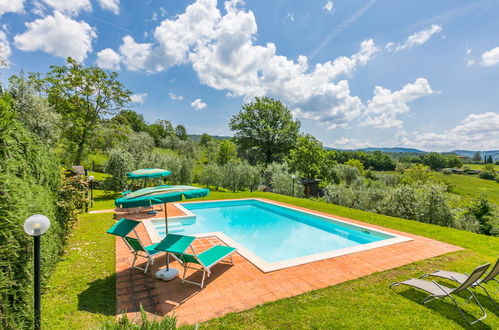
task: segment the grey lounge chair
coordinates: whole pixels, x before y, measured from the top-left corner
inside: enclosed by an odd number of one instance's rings
[[[481,284],[486,284],[489,282],[494,281],[499,285],[499,281],[495,278],[499,275],[499,258],[495,264],[490,271],[486,275],[483,279],[479,279],[471,285],[472,288],[477,287],[481,287],[485,292],[496,308],[499,309],[499,307],[491,296],[486,288]],[[464,283],[469,276],[468,274],[464,273],[455,272],[442,270],[437,271],[429,274],[424,274],[419,278],[424,278],[429,276],[433,276],[448,279],[456,282],[460,284]],[[498,285],[498,290],[493,293],[499,292],[499,287]]]
[[[486,313],[478,300],[470,289],[473,285],[476,282],[480,279],[489,267],[491,264],[485,264],[478,267],[467,277],[465,281],[455,288],[449,288],[434,281],[428,281],[420,279],[411,279],[401,282],[397,282],[390,285],[390,288],[399,285],[407,285],[431,293],[421,302],[424,304],[430,301],[442,298],[449,297],[453,302],[461,314],[466,323],[473,324],[486,318]],[[465,290],[468,291],[471,295],[467,302],[472,298],[473,298],[483,313],[483,316],[471,322],[469,322],[453,295]]]

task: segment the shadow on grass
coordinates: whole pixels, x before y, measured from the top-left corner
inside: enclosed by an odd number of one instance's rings
[[[116,315],[116,275],[112,275],[102,279],[98,279],[90,283],[89,287],[78,295],[78,309],[98,314],[109,315]]]
[[[400,296],[426,307],[446,318],[465,328],[472,328],[492,329],[492,327],[482,322],[487,320],[487,318],[481,322],[471,325],[464,321],[460,313],[453,303],[451,302],[449,298],[434,300],[423,305],[421,302],[429,295],[425,293],[411,288],[405,289],[407,290],[397,292]],[[469,295],[462,294],[458,294],[458,302],[466,317],[469,321],[473,321],[482,316],[481,311],[473,300],[466,304],[462,303],[469,298]],[[482,295],[478,294],[474,291],[475,294],[488,314],[493,311],[494,307],[488,298]],[[469,311],[470,305],[474,305],[472,314]]]

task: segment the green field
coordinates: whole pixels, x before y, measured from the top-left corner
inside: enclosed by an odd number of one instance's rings
[[[464,164],[462,168],[467,167],[471,169],[482,170],[484,169],[484,164]],[[499,165],[493,165],[496,171],[499,171]]]
[[[488,198],[498,204],[499,204],[499,183],[492,180],[487,180],[476,177],[477,176],[461,175],[457,174],[445,175],[441,173],[435,173],[438,178],[451,185],[452,189],[452,192],[463,196],[467,198],[472,198],[477,196],[481,194],[486,194]]]
[[[499,238],[485,236],[468,232],[355,210],[326,203],[267,193],[238,193],[212,192],[208,199],[219,199],[253,197],[267,198],[321,211],[424,236],[464,247],[466,250],[418,262],[298,296],[269,303],[241,313],[232,313],[199,325],[204,328],[240,329],[289,328],[295,329],[308,328],[398,329],[408,328],[427,329],[453,329],[466,327],[456,309],[447,302],[435,301],[424,306],[419,303],[424,297],[423,293],[407,288],[388,289],[388,285],[394,282],[417,276],[436,269],[446,269],[464,272],[486,262],[495,262],[499,248]],[[68,246],[65,256],[59,264],[44,294],[44,326],[49,329],[61,328],[70,329],[95,328],[100,322],[112,319],[115,308],[114,284],[114,238],[103,233],[113,222],[110,214],[82,215]],[[488,318],[484,321],[473,328],[491,329],[499,324],[499,313],[481,292],[477,291],[479,298],[487,310]],[[468,304],[463,307],[467,314],[478,316],[480,311],[474,304]],[[99,206],[106,208],[112,204],[112,198],[97,192],[101,199]],[[460,301],[464,302],[467,296],[463,295]],[[495,299],[499,301],[499,294],[495,294]]]

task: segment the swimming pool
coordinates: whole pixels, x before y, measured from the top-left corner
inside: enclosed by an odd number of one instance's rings
[[[216,235],[228,245],[237,247],[242,255],[264,271],[270,271],[340,255],[401,242],[409,239],[401,236],[373,229],[368,227],[351,224],[341,220],[323,216],[289,207],[258,199],[180,203],[175,205],[188,216],[169,220],[169,232],[183,235],[200,236]],[[161,240],[165,235],[165,225],[163,219],[155,219],[144,222],[153,242]]]

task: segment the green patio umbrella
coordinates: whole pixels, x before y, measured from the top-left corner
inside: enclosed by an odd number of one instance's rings
[[[169,170],[154,168],[142,168],[144,169],[140,169],[127,173],[127,178],[131,180],[143,180],[143,186],[146,187],[147,185],[147,180],[150,179],[160,178],[168,176],[172,174],[173,173]]]
[[[129,179],[149,179],[154,178],[163,177],[171,175],[172,172],[168,170],[153,168],[143,168],[145,169],[140,169],[127,173],[128,180]]]
[[[208,196],[209,192],[209,189],[183,185],[160,185],[160,186],[144,188],[127,194],[115,200],[115,206],[122,208],[126,208],[148,206],[159,204],[164,204],[165,226],[166,234],[168,234],[168,220],[167,203],[182,201],[183,198],[188,199]],[[167,253],[167,266],[165,270],[160,270],[156,275],[157,278],[168,279],[172,279],[178,274],[178,270],[169,269],[169,253]]]

